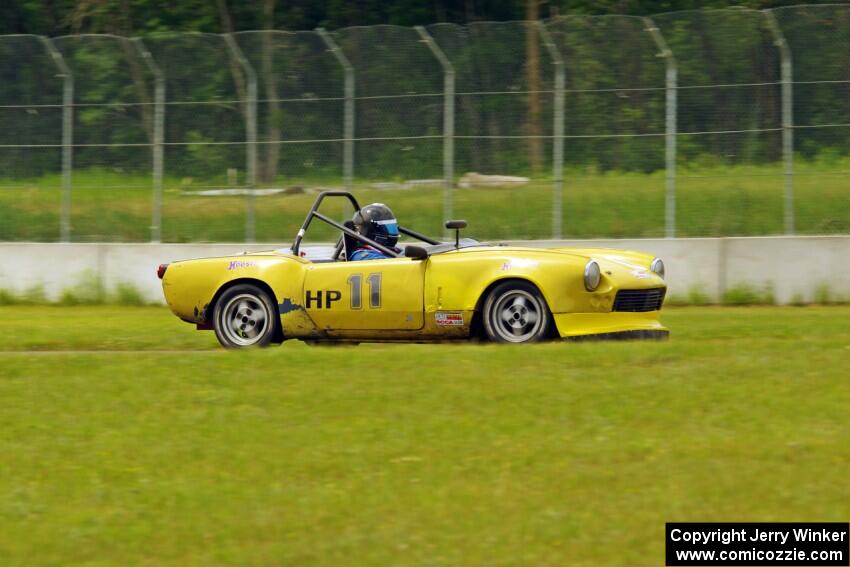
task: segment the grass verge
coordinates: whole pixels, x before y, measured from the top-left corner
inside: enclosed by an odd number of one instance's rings
[[[681,168],[677,186],[677,234],[681,236],[723,236],[783,234],[783,184],[781,167],[768,166]],[[664,235],[664,172],[645,174],[617,172],[599,173],[567,171],[563,197],[563,235],[572,238],[660,237]],[[104,241],[128,242],[149,241],[152,213],[151,178],[94,169],[74,172],[72,239],[79,242]],[[469,220],[468,234],[483,239],[546,238],[551,235],[552,181],[539,178],[519,188],[457,189],[454,193],[454,216]],[[246,198],[237,196],[202,197],[197,190],[210,188],[198,180],[166,178],[164,191],[162,237],[164,242],[217,241],[239,242],[245,238]],[[58,240],[61,191],[58,175],[36,179],[0,181],[0,240],[51,241]],[[850,234],[850,209],[847,205],[847,175],[827,164],[798,162],[795,169],[795,207],[796,231],[800,234]],[[375,190],[368,181],[360,180],[354,189],[361,203],[379,201],[389,204],[403,224],[436,236],[443,233],[443,188],[430,186],[402,189]],[[286,242],[293,238],[315,196],[314,194],[259,196],[256,207],[256,240],[263,242]],[[282,180],[274,186],[341,186],[339,179]],[[320,242],[331,235],[320,226],[313,227],[309,236]],[[351,215],[328,202],[331,216],[338,218]]]
[[[850,308],[694,308],[666,310],[664,318],[674,337],[667,343],[558,343],[515,348],[468,345],[362,345],[356,348],[312,348],[298,343],[256,352],[202,351],[214,347],[210,333],[197,333],[158,307],[3,307],[0,317],[5,353],[0,354],[0,550],[4,565],[98,564],[219,565],[371,565],[388,562],[397,565],[631,565],[663,562],[663,524],[667,521],[845,521],[850,512],[845,470],[850,467],[847,370],[850,366]],[[125,352],[34,354],[13,349],[186,349],[181,353]]]

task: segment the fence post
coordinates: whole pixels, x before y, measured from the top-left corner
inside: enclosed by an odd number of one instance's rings
[[[779,48],[781,61],[783,149],[784,175],[784,226],[786,235],[793,235],[795,231],[793,188],[793,88],[792,55],[787,41],[772,10],[764,10],[765,15],[774,39],[774,45]]]
[[[133,42],[146,65],[153,76],[155,81],[154,100],[153,144],[152,153],[153,197],[153,205],[151,231],[151,242],[156,243],[162,242],[162,203],[164,160],[164,125],[165,103],[165,83],[164,76],[149,51],[144,44],[141,38],[133,38]]]
[[[453,66],[440,48],[434,41],[432,37],[423,26],[414,26],[417,32],[440,64],[444,73],[443,141],[443,170],[445,187],[444,204],[444,219],[453,219],[454,166],[455,86],[455,71]],[[447,229],[444,235],[449,236],[449,232]]]
[[[256,181],[257,156],[257,76],[253,69],[234,40],[231,34],[224,34],[224,38],[232,54],[244,71],[247,79],[247,101],[245,101],[246,139],[247,144],[246,153],[246,184],[248,188],[248,195],[246,201],[246,221],[245,238],[246,242],[253,243],[256,237],[255,195]]]
[[[62,200],[60,218],[60,242],[70,242],[71,228],[72,159],[73,145],[73,77],[60,52],[56,49],[51,40],[43,36],[39,37],[59,70],[58,76],[63,78],[62,164]]]
[[[665,211],[665,237],[674,238],[676,234],[676,144],[677,122],[677,66],[675,58],[659,29],[651,18],[643,18],[646,26],[660,52],[658,56],[664,58],[666,63],[665,83],[666,99],[665,110],[666,114],[665,141],[666,196]]]
[[[556,240],[562,238],[563,194],[564,131],[564,105],[565,73],[563,59],[545,25],[544,21],[538,21],[539,31],[544,44],[550,55],[555,69],[554,81],[553,124],[553,200],[552,223],[552,238]]]
[[[331,52],[344,70],[344,123],[343,172],[345,189],[351,190],[353,182],[354,152],[354,135],[355,125],[354,106],[355,84],[354,68],[344,53],[324,28],[316,28],[316,32],[324,42],[329,52]]]

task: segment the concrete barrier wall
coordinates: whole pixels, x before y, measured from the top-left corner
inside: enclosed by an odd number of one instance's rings
[[[762,237],[565,241],[567,245],[589,245],[645,251],[657,255],[665,261],[670,296],[683,296],[693,289],[697,289],[714,301],[719,301],[726,290],[743,284],[758,289],[771,288],[777,302],[783,304],[799,300],[813,302],[819,289],[828,289],[834,297],[850,300],[850,236],[814,236],[809,237]],[[559,241],[534,241],[534,245],[545,246],[562,245]]]
[[[544,247],[567,246],[623,248],[648,252],[663,258],[666,264],[669,294],[683,296],[693,289],[698,289],[712,300],[719,300],[727,289],[742,283],[759,288],[771,286],[778,303],[786,303],[796,300],[812,301],[819,287],[826,286],[834,296],[850,298],[850,236],[827,237],[774,237],[552,241],[515,241],[516,244]],[[96,278],[108,291],[123,283],[131,284],[150,301],[162,301],[160,282],[155,275],[158,264],[179,260],[272,249],[278,245],[212,244],[79,244],[1,243],[0,251],[0,289],[20,293],[41,285],[47,297],[55,300],[65,290]],[[321,256],[327,254],[327,246],[309,247],[308,255]]]

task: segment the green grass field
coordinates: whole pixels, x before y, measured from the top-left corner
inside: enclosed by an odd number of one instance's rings
[[[198,333],[160,307],[13,307],[0,309],[0,561],[4,565],[647,565],[662,565],[665,521],[846,521],[850,514],[850,417],[850,308],[673,308],[664,313],[673,338],[665,343],[558,343],[516,348],[480,345],[367,345],[333,348],[290,343],[264,351],[222,352],[210,333]]]
[[[677,224],[679,236],[719,236],[783,234],[783,180],[779,166],[742,166],[681,170],[677,185]],[[664,171],[652,174],[616,173],[589,175],[585,172],[570,172],[564,182],[563,235],[572,238],[660,237],[664,235]],[[72,205],[72,238],[76,241],[150,241],[152,201],[151,178],[93,170],[75,172]],[[456,189],[454,216],[471,222],[467,234],[487,239],[546,238],[552,235],[552,183],[541,178],[521,188]],[[245,235],[245,197],[199,197],[194,193],[208,184],[199,180],[165,179],[162,237],[164,242],[215,241],[241,242]],[[33,180],[0,180],[0,240],[56,241],[59,237],[61,179],[56,175]],[[850,204],[846,167],[830,171],[825,164],[798,163],[794,182],[796,227],[800,234],[850,233]],[[364,180],[355,189],[360,202],[386,201],[405,225],[433,234],[442,234],[443,188],[427,187],[405,190],[374,190]],[[305,194],[258,197],[256,207],[256,240],[263,242],[290,242],[316,195]],[[276,185],[340,186],[339,179],[282,182]],[[310,236],[317,241],[331,239],[331,233],[317,226]],[[342,219],[343,209],[332,205],[327,209]]]

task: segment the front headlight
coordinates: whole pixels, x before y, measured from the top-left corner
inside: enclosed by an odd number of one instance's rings
[[[585,265],[584,276],[584,283],[587,290],[591,292],[597,289],[601,281],[601,271],[598,264],[595,260],[591,260]]]
[[[665,266],[663,261],[659,258],[655,258],[652,262],[650,267],[651,271],[655,273],[664,280],[665,274]]]

